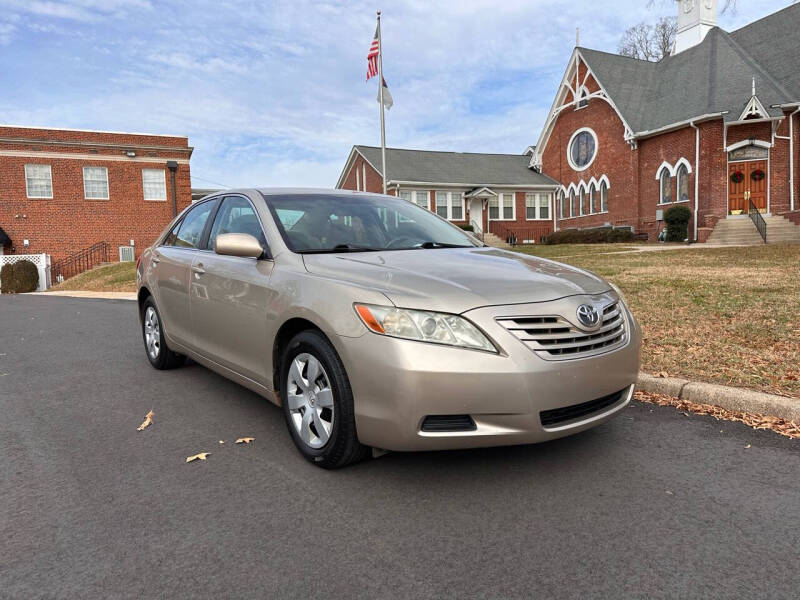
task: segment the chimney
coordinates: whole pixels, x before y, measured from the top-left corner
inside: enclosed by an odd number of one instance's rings
[[[708,32],[717,25],[717,0],[680,0],[676,3],[678,7],[677,32],[673,55],[692,47],[702,42]]]

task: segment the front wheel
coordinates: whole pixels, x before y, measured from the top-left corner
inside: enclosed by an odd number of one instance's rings
[[[289,343],[284,353],[281,365],[281,399],[286,423],[295,445],[308,460],[321,467],[331,469],[338,468],[365,458],[370,449],[360,444],[357,438],[355,423],[352,391],[343,365],[333,346],[321,333],[314,331],[304,331],[295,336]]]

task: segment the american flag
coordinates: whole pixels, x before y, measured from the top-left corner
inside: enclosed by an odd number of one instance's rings
[[[366,79],[367,81],[371,78],[378,75],[378,59],[380,46],[379,37],[379,28],[376,27],[375,35],[370,47],[367,57],[367,75]]]

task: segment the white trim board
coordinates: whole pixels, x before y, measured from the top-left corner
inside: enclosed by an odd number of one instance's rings
[[[122,155],[85,154],[71,153],[45,152],[16,150],[0,150],[0,156],[14,157],[30,159],[63,159],[89,161],[106,161],[159,164],[163,165],[166,161],[173,160],[180,164],[186,165],[190,164],[190,160],[185,158],[155,157],[129,157]]]
[[[119,135],[132,135],[158,137],[167,137],[188,139],[187,135],[167,134],[161,134],[137,132],[85,129],[73,128],[51,127],[25,125],[11,124],[0,124],[0,128],[6,127],[9,128],[22,129],[61,131],[70,132],[101,133]]]

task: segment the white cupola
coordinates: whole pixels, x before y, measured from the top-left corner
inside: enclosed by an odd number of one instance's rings
[[[692,47],[702,42],[708,32],[717,25],[717,0],[680,0],[676,3],[678,8],[677,31],[673,55]]]

